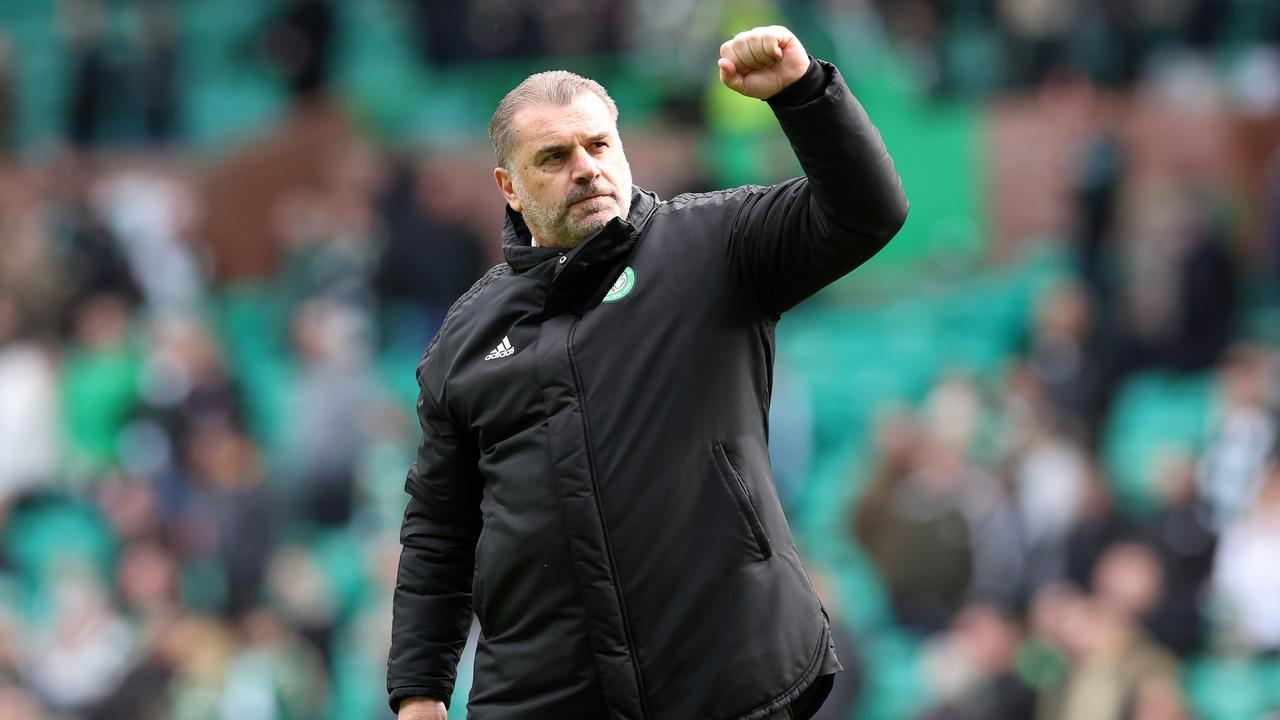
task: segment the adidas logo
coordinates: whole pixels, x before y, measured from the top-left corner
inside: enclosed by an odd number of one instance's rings
[[[485,356],[484,360],[489,360],[507,357],[515,353],[515,349],[505,335],[500,344]]]

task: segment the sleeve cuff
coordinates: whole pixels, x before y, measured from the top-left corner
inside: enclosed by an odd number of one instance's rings
[[[389,705],[393,713],[398,713],[400,703],[404,700],[415,697],[423,697],[440,700],[448,710],[452,694],[452,690],[439,686],[408,686],[394,689],[389,694]]]
[[[809,55],[810,64],[803,76],[765,101],[774,108],[799,106],[816,99],[822,95],[826,87],[828,78],[821,62]]]

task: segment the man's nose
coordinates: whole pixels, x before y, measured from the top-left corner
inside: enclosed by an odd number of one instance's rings
[[[575,149],[572,161],[572,178],[576,183],[585,184],[591,183],[600,175],[600,171],[597,159],[583,147],[579,146]]]

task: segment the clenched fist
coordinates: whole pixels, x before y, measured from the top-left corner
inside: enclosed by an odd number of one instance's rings
[[[752,98],[767,99],[802,77],[808,68],[810,60],[801,43],[791,31],[781,25],[756,28],[739,33],[721,45],[718,63],[721,82],[731,90]]]

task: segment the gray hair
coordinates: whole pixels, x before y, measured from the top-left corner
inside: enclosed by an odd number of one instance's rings
[[[493,145],[498,165],[508,169],[515,143],[514,116],[523,108],[536,105],[564,106],[569,104],[580,95],[589,92],[598,96],[608,108],[614,121],[619,117],[615,102],[598,82],[564,70],[552,70],[531,75],[509,92],[498,105],[489,123],[488,134]]]

